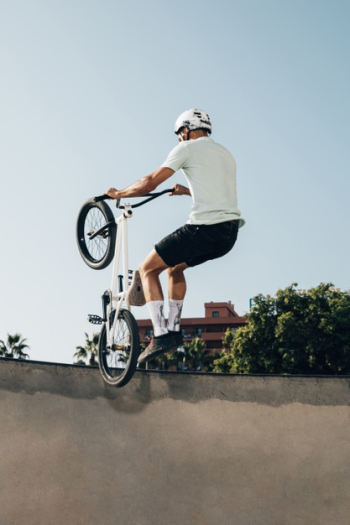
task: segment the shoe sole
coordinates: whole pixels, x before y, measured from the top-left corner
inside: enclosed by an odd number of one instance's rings
[[[138,361],[139,364],[146,362],[153,359],[159,355],[165,353],[166,353],[172,350],[176,350],[177,346],[172,346],[166,349],[153,350],[155,351],[149,353],[144,356],[142,355],[147,351],[145,351],[139,356]]]

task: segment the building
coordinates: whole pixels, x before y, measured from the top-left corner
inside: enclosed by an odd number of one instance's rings
[[[244,317],[240,317],[234,310],[234,305],[230,302],[210,302],[204,304],[205,312],[204,317],[192,318],[181,318],[181,326],[184,342],[189,342],[194,338],[198,337],[204,340],[206,344],[206,348],[210,350],[222,350],[222,340],[227,329],[234,331],[240,327],[245,325],[246,321]],[[144,320],[137,320],[140,334],[140,340],[141,344],[148,344],[149,340],[153,335],[152,324],[150,319]]]

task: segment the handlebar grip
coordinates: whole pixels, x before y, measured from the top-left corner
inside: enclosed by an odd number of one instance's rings
[[[95,203],[105,200],[110,199],[110,197],[108,195],[104,194],[103,195],[97,196],[93,198],[94,202],[97,202]]]

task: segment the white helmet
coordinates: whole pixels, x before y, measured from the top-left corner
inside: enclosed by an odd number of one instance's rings
[[[202,110],[196,109],[191,109],[182,113],[177,119],[175,123],[175,127],[174,129],[176,135],[179,131],[183,126],[189,130],[204,129],[211,133],[212,129],[210,118],[208,114]]]

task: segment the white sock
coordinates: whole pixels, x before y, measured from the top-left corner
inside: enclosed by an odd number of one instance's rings
[[[164,315],[164,301],[152,301],[146,304],[149,309],[153,327],[154,336],[157,337],[166,334],[168,331]]]
[[[183,300],[174,300],[169,298],[169,309],[168,326],[168,330],[171,331],[180,331],[181,311],[182,313]]]

